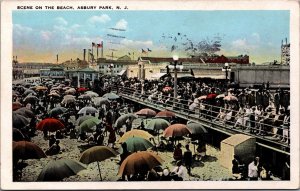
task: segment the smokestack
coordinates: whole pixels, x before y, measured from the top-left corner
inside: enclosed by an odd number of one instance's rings
[[[56,57],[57,65],[58,63],[58,55],[57,53]]]
[[[282,48],[283,45],[283,41],[282,39],[281,46]]]
[[[85,62],[86,58],[86,49],[83,49],[83,59]]]
[[[286,46],[287,44],[287,38],[285,38],[286,42]]]

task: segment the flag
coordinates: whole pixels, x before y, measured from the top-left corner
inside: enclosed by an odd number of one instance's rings
[[[142,53],[146,54],[147,52],[147,50],[146,52],[143,48],[142,51]]]
[[[97,43],[97,48],[102,48],[103,46],[102,42],[101,44],[100,42],[98,45]]]
[[[151,50],[148,48],[147,48],[149,52],[152,52],[152,50]]]
[[[92,47],[96,47],[96,45],[93,41],[92,43]]]

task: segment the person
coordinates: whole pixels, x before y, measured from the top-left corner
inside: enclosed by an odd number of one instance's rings
[[[49,139],[49,149],[56,141],[56,140],[54,136],[55,135],[51,135]]]
[[[185,170],[183,164],[182,166],[182,161],[180,160],[181,161],[177,161],[176,166],[173,170],[172,172],[173,176],[173,179],[178,181],[182,181],[185,177]]]
[[[63,136],[60,130],[57,130],[55,135],[56,137],[56,139],[62,139],[63,137]]]
[[[176,146],[175,151],[174,149],[173,157],[175,161],[182,160],[183,155],[182,154],[181,143],[178,143]]]
[[[250,180],[258,180],[259,172],[259,157],[255,157],[253,161],[248,165],[248,176]]]
[[[168,168],[165,168],[163,171],[163,172],[160,178],[160,181],[171,181],[172,179],[170,175],[170,172]]]
[[[132,117],[130,117],[126,120],[125,124],[126,122],[126,132],[130,131],[132,127]]]
[[[112,144],[111,145],[111,147],[114,148],[114,146],[116,139],[116,134],[114,129],[112,129],[109,133],[108,141],[108,145]]]
[[[236,155],[234,155],[234,159],[232,161],[232,173],[235,178],[240,179],[242,178],[242,175],[241,168],[245,166],[244,165],[240,163],[239,157]]]
[[[70,133],[69,136],[70,134],[70,139],[76,139],[76,134],[75,129],[70,129]]]
[[[183,157],[185,165],[187,169],[189,175],[191,175],[191,171],[192,161],[193,163],[192,158],[192,153],[189,148],[189,144],[188,144],[185,146],[186,150],[184,153],[184,156]]]
[[[102,131],[100,129],[100,133],[99,131],[97,138],[96,136],[96,144],[100,146],[101,145],[103,145],[104,141],[104,136]]]

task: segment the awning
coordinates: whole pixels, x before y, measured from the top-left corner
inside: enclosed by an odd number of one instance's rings
[[[177,73],[177,78],[194,78],[194,76],[189,73]],[[174,73],[171,73],[172,77],[174,77]]]
[[[195,78],[204,78],[219,79],[225,79],[226,78],[225,75],[196,75],[195,73]]]
[[[167,74],[165,73],[156,73],[152,75],[151,78],[154,79],[158,79]]]
[[[126,69],[124,70],[122,70],[116,75],[120,76],[124,75],[126,71]]]

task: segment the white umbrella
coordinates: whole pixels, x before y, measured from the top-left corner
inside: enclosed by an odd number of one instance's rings
[[[79,114],[91,114],[98,113],[98,110],[96,108],[92,107],[85,107],[81,109],[78,113]]]

